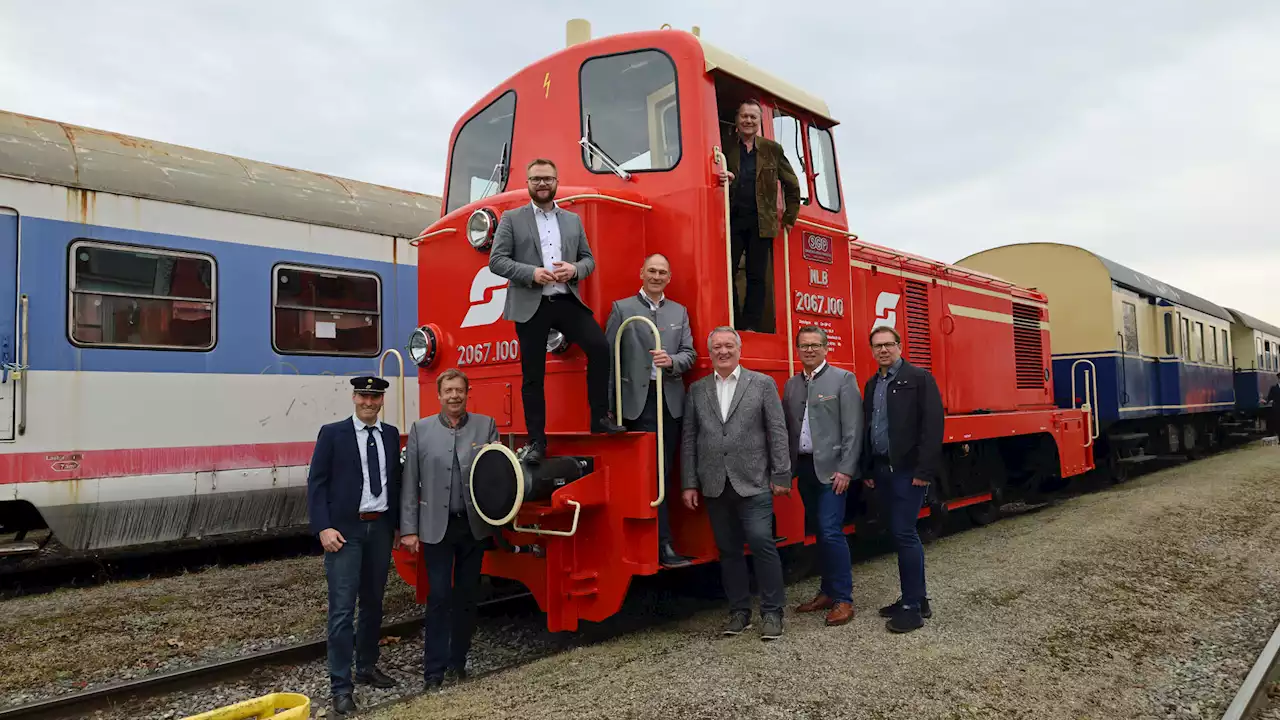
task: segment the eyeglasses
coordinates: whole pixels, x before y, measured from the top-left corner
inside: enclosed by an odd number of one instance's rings
[[[559,179],[555,177],[551,177],[537,176],[528,178],[528,183],[532,185],[550,185],[555,184]]]
[[[889,349],[898,345],[899,343],[895,341],[888,342],[875,344],[871,346],[873,350],[885,350]]]
[[[823,348],[826,346],[823,344],[802,344],[797,347],[801,350],[808,351],[815,351]]]

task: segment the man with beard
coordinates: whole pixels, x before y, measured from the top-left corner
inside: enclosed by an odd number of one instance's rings
[[[616,434],[626,431],[608,416],[608,380],[610,352],[604,334],[579,294],[579,282],[595,270],[595,262],[579,216],[560,209],[554,201],[558,184],[558,172],[553,161],[538,158],[527,164],[526,173],[531,204],[504,213],[497,228],[488,266],[494,274],[511,280],[502,317],[515,323],[523,373],[522,398],[529,441],[519,452],[520,459],[537,464],[547,454],[545,387],[546,343],[550,330],[559,330],[567,340],[582,348],[587,358],[587,396],[593,433]]]

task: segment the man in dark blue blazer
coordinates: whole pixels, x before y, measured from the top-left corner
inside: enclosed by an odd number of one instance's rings
[[[321,427],[308,474],[308,502],[310,526],[325,550],[324,562],[328,588],[328,662],[334,711],[341,716],[355,712],[352,669],[353,651],[356,669],[353,682],[381,688],[394,687],[395,681],[377,668],[384,592],[397,533],[401,472],[398,429],[378,420],[388,382],[376,377],[352,378],[354,415]],[[353,622],[358,598],[359,623]]]

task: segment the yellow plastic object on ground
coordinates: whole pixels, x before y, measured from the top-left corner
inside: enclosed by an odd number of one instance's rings
[[[182,720],[247,720],[251,718],[262,720],[269,718],[273,720],[304,720],[310,716],[310,701],[307,696],[295,693],[274,693],[249,700],[186,718]]]

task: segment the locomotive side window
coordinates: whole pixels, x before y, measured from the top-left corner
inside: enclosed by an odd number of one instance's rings
[[[1125,353],[1138,353],[1139,349],[1139,342],[1136,307],[1133,303],[1123,302],[1123,349]]]
[[[215,346],[215,260],[209,255],[86,241],[79,241],[71,245],[69,329],[71,341],[78,346],[150,349],[209,350]]]
[[[446,214],[473,202],[503,192],[510,174],[511,145],[513,132],[516,95],[514,91],[508,91],[467,121],[459,132],[451,153],[447,194]]]
[[[581,119],[583,134],[597,150],[583,149],[583,164],[594,173],[610,173],[612,164],[629,171],[669,170],[679,162],[682,152],[675,66],[665,53],[654,49],[599,57],[587,60],[580,69]]]
[[[381,295],[379,277],[375,274],[290,265],[277,265],[273,272],[273,347],[281,354],[311,354],[374,357],[381,351],[380,323]]]
[[[799,120],[789,116],[780,110],[775,110],[773,122],[774,128],[774,139],[783,146],[785,156],[800,180],[800,191],[801,203],[807,206],[810,202],[809,184],[807,178],[807,166],[803,146],[802,127]]]
[[[838,176],[836,166],[833,139],[829,130],[809,126],[809,145],[812,156],[816,198],[820,206],[832,212],[838,212],[841,207]]]

